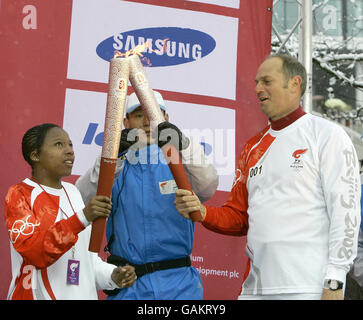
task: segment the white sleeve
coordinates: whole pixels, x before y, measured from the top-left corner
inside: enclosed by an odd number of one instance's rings
[[[360,200],[361,194],[359,170],[359,164],[356,152],[350,139],[342,128],[336,126],[333,130],[328,133],[326,138],[320,140],[320,151],[319,155],[321,182],[324,193],[328,216],[330,221],[329,238],[329,257],[326,269],[325,279],[333,279],[341,281],[345,283],[346,275],[350,268],[357,254],[357,247],[361,216],[360,215]]]
[[[93,196],[95,196],[97,192],[98,181],[100,166],[101,155],[96,158],[95,164],[87,170],[85,174],[79,177],[75,184],[79,190],[82,196],[84,203],[87,204]],[[123,159],[118,158],[117,160],[115,172],[114,179],[116,179],[122,170],[124,162]]]
[[[92,255],[94,265],[96,285],[97,290],[112,290],[118,288],[119,288],[116,284],[112,279],[111,276],[113,271],[116,267],[115,265],[107,263],[100,258],[97,253],[92,252],[88,252]]]
[[[76,214],[81,223],[86,227],[91,224],[90,223],[85,216],[83,210],[85,206],[84,203],[82,196],[79,189],[74,185],[70,183],[66,182],[62,182],[63,187],[67,190],[72,197],[72,202],[75,208]]]
[[[84,226],[85,227],[89,226],[91,223],[91,222],[87,220],[86,216],[84,214],[83,210],[79,210],[81,211],[76,212],[76,214],[78,218]]]
[[[219,178],[215,169],[213,165],[208,162],[205,156],[203,147],[199,143],[195,143],[191,138],[190,143],[187,149],[181,151],[182,160],[193,191],[195,192],[202,202],[204,202],[211,198],[217,189],[219,181]]]

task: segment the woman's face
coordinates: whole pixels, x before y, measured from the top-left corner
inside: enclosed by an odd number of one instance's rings
[[[61,178],[67,176],[71,174],[74,161],[75,157],[72,143],[67,133],[62,129],[58,127],[54,127],[49,129],[45,137],[39,153],[35,159],[37,170],[42,177],[46,177],[52,180]]]

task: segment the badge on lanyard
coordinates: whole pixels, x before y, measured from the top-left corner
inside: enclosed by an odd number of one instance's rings
[[[67,274],[67,284],[74,285],[78,285],[79,283],[80,265],[80,261],[78,260],[69,259],[68,261]]]

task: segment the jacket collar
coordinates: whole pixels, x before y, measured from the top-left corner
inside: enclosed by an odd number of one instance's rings
[[[301,117],[307,113],[301,108],[303,107],[299,106],[296,110],[292,111],[291,113],[284,117],[275,121],[271,120],[270,119],[271,127],[274,130],[279,130],[283,129],[291,124]]]

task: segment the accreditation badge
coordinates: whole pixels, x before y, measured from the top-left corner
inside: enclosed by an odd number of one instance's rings
[[[78,260],[69,259],[68,261],[67,274],[67,284],[72,285],[79,285],[80,266],[80,261]]]
[[[159,187],[161,195],[162,194],[171,194],[175,193],[178,188],[176,184],[175,180],[169,180],[165,181],[159,182]]]

